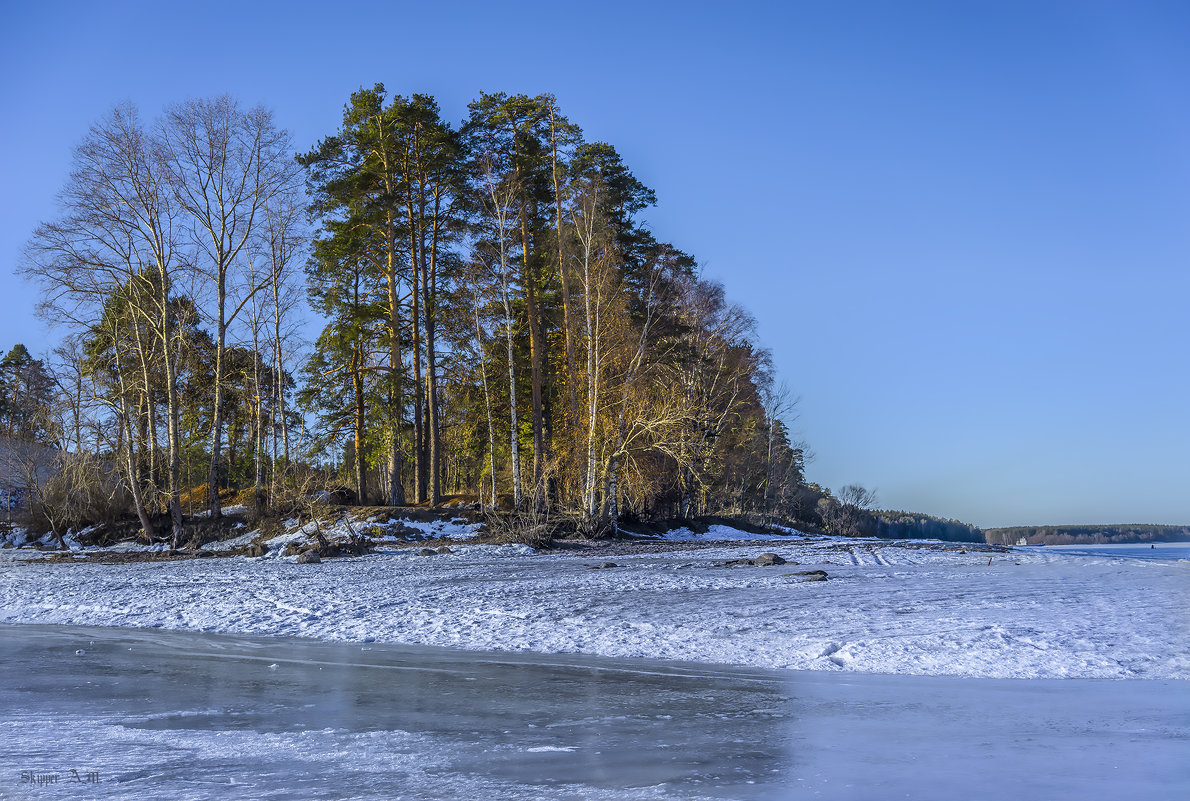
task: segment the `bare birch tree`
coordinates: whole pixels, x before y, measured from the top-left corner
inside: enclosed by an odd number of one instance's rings
[[[585,328],[584,337],[586,356],[586,456],[583,474],[583,510],[588,521],[593,521],[598,513],[596,442],[599,425],[603,361],[601,349],[606,345],[603,318],[606,294],[619,295],[618,291],[609,292],[605,288],[608,283],[612,247],[607,237],[599,211],[600,201],[600,186],[598,180],[592,180],[585,188],[571,214],[572,227],[578,242],[577,260],[582,290]]]
[[[513,208],[516,196],[515,180],[514,176],[497,176],[491,158],[482,161],[482,181],[487,195],[486,212],[491,219],[499,268],[500,296],[504,311],[504,326],[507,349],[510,417],[510,447],[514,506],[520,510],[522,503],[521,468],[518,439],[519,433],[517,410],[514,335],[515,320],[512,303],[511,285],[512,281],[509,254],[510,239],[512,231]]]
[[[177,347],[170,294],[179,270],[176,212],[156,142],[146,135],[134,107],[122,104],[96,124],[76,151],[71,175],[61,195],[63,218],[39,227],[27,251],[25,273],[43,283],[43,311],[53,319],[105,339],[115,362],[113,395],[124,443],[128,478],[142,526],[151,538],[152,534],[137,444],[156,431],[150,392],[149,363],[158,360],[165,373],[169,457],[167,497],[174,545],[181,536],[179,399],[177,384]],[[129,383],[130,368],[141,372],[140,401]],[[134,418],[147,419],[142,432],[134,429]],[[155,447],[148,447],[150,459],[155,459]]]
[[[302,221],[302,202],[294,189],[278,193],[274,202],[265,206],[259,246],[260,256],[267,266],[267,290],[263,311],[269,325],[268,337],[270,378],[269,412],[266,419],[268,451],[271,455],[270,497],[277,497],[279,475],[292,467],[289,421],[290,415],[287,403],[287,386],[297,332],[294,313],[298,306],[297,291],[294,282],[297,262],[307,243],[306,233]]]
[[[476,260],[471,263],[470,274],[467,281],[472,302],[472,313],[475,331],[473,346],[478,362],[483,394],[488,441],[488,467],[490,476],[492,508],[496,508],[498,495],[495,457],[496,445],[496,437],[486,353],[487,331],[481,320],[481,309],[486,304],[482,301],[481,272],[486,268]],[[478,492],[480,504],[483,508],[482,492]]]
[[[244,252],[262,219],[264,208],[285,193],[297,178],[288,133],[276,127],[270,111],[260,106],[245,111],[228,95],[206,100],[191,100],[168,108],[161,130],[161,141],[176,201],[190,217],[193,241],[203,257],[196,266],[213,294],[214,308],[210,316],[215,328],[214,396],[208,480],[210,514],[217,519],[221,514],[218,489],[223,439],[226,352],[229,327],[254,296],[268,285],[269,279],[251,271]]]

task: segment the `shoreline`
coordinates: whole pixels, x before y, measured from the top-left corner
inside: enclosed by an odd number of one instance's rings
[[[558,538],[548,547],[533,548],[533,554],[538,556],[587,554],[592,555],[621,556],[674,553],[736,547],[751,548],[768,548],[786,545],[817,545],[837,551],[858,548],[888,547],[905,549],[1000,554],[1011,553],[1014,547],[996,544],[934,540],[858,538],[797,534],[774,534],[761,538],[734,537],[730,538],[702,537],[683,539],[629,535],[624,537],[599,539]],[[97,546],[59,548],[40,544],[30,544],[14,547],[7,545],[0,549],[0,554],[7,553],[22,561],[106,563],[112,564],[136,562],[171,561],[210,558],[234,558],[248,555],[244,547],[221,548],[224,543],[217,541],[196,549],[161,549],[129,543],[103,547]],[[477,545],[497,547],[508,544],[488,538],[459,539],[447,535],[399,543],[383,543],[399,550],[410,550],[426,547]],[[332,559],[352,559],[368,553],[335,555]]]

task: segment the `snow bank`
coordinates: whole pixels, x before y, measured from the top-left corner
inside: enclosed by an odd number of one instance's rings
[[[771,540],[784,541],[790,541],[790,536],[785,534],[753,533],[722,524],[713,524],[703,533],[697,533],[685,527],[669,530],[659,538],[670,541],[767,541]],[[790,535],[806,536],[792,529],[788,529]]]
[[[277,543],[283,547],[288,542],[314,536],[315,532],[320,532],[329,539],[346,538],[368,532],[375,541],[395,543],[421,538],[429,539],[442,538],[462,541],[477,538],[481,524],[472,523],[464,518],[456,518],[449,520],[416,521],[402,518],[373,516],[365,519],[354,519],[348,516],[344,516],[336,521],[328,523],[324,521],[310,522],[299,528],[296,521],[287,521],[286,528],[288,533],[269,540],[270,547]]]
[[[961,552],[960,546],[916,548],[880,541],[800,540],[615,557],[617,568],[593,569],[605,559],[591,554],[536,554],[523,546],[454,545],[454,553],[423,557],[406,548],[308,566],[277,558],[232,558],[108,565],[21,560],[28,552],[0,550],[0,622],[135,626],[451,646],[483,650],[528,650],[730,663],[758,667],[1011,678],[1190,678],[1190,564],[1056,553],[1048,549],[1001,553]],[[762,550],[773,550],[791,563],[772,567],[723,567],[726,560],[755,557]],[[808,581],[799,572],[825,570],[828,581]]]

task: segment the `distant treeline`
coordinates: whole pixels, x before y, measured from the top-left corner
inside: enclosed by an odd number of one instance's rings
[[[934,539],[946,541],[971,542],[984,542],[984,533],[976,526],[955,520],[943,519],[923,514],[898,511],[876,511],[872,513],[875,524],[875,536],[887,539]]]
[[[1078,525],[1009,527],[988,529],[983,532],[988,543],[1010,545],[1015,544],[1023,537],[1029,545],[1116,544],[1180,541],[1190,541],[1190,526],[1127,524],[1123,525],[1083,526]]]

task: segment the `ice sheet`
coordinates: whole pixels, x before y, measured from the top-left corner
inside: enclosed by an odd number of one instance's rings
[[[0,684],[0,797],[143,799],[535,799],[735,799],[1015,799],[1056,801],[1181,800],[1190,788],[1190,767],[1183,758],[1190,735],[1190,697],[1176,681],[1029,681],[775,671],[646,660],[466,652],[432,648],[140,630],[0,625],[6,681]],[[21,772],[60,776],[56,786],[20,787]],[[68,783],[71,770],[100,779],[89,787]]]

